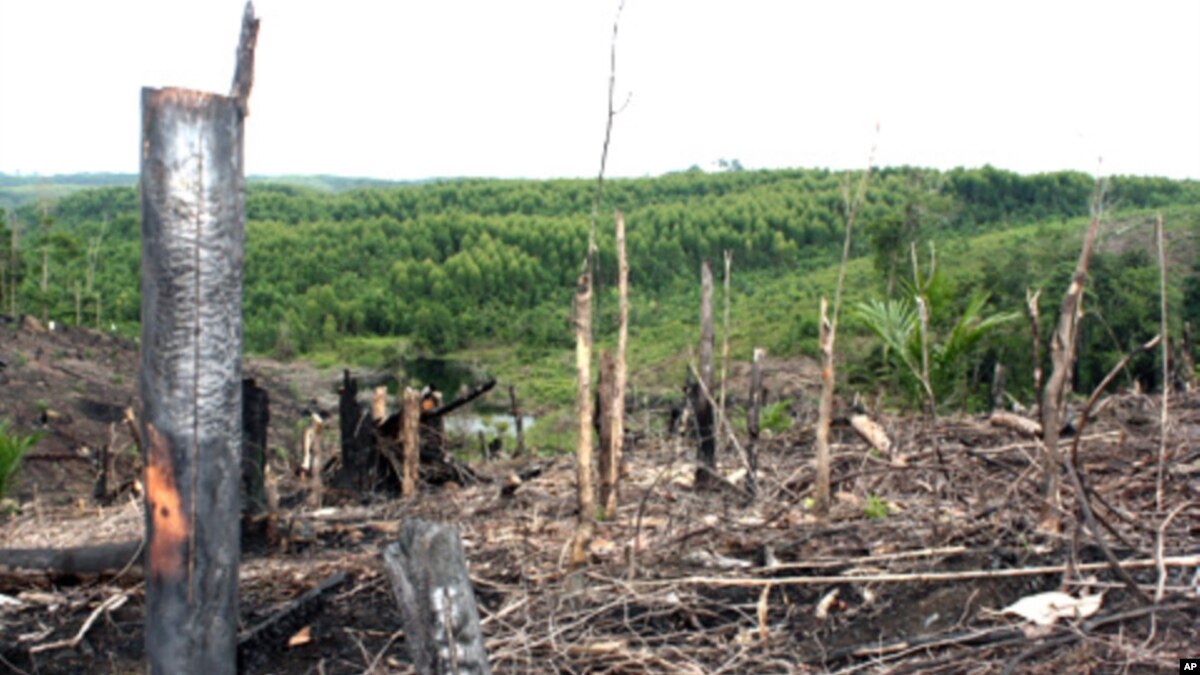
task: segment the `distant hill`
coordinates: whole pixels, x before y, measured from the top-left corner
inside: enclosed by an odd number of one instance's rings
[[[108,187],[136,187],[138,174],[120,173],[89,173],[59,174],[47,176],[35,175],[15,175],[0,173],[0,208],[12,207],[40,200],[50,202],[80,190]],[[334,192],[371,188],[385,188],[424,184],[441,180],[432,178],[409,181],[398,181],[372,178],[325,175],[296,175],[270,176],[252,175],[247,180],[253,184],[277,184],[298,186],[321,191]]]

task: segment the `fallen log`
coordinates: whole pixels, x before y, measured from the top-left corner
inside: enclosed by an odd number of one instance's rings
[[[57,549],[47,548],[0,549],[0,568],[33,570],[65,575],[96,574],[120,571],[128,566],[141,564],[140,552],[143,544],[142,540]]]

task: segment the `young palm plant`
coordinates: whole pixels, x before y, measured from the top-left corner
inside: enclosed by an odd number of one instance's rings
[[[4,496],[10,480],[15,473],[23,456],[34,443],[40,438],[40,434],[22,434],[9,431],[9,426],[7,421],[0,420],[0,497]]]
[[[929,307],[928,326],[934,325],[940,302],[930,307],[927,295],[916,293],[911,300],[906,297],[882,301],[873,299],[858,304],[855,309],[857,315],[868,329],[883,341],[884,362],[898,372],[911,398],[928,398],[931,407],[947,401],[955,391],[967,369],[962,362],[986,335],[999,325],[1019,318],[1016,312],[1000,313],[984,316],[983,311],[989,296],[983,292],[972,296],[962,314],[949,330],[937,340],[932,334],[927,336],[928,344],[922,345],[918,299]]]

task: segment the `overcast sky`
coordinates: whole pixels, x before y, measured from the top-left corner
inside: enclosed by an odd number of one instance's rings
[[[627,0],[617,44],[617,99],[628,104],[615,119],[608,175],[654,175],[736,157],[746,168],[863,166],[879,125],[877,164],[937,167],[992,165],[1025,173],[1066,169],[1108,173],[1200,178],[1200,1],[945,1]],[[313,0],[258,0],[261,34],[245,151],[250,174],[330,174],[405,179],[439,176],[572,177],[596,175],[605,119],[610,43],[616,0]],[[0,173],[137,172],[141,86],[174,86],[228,92],[243,0],[0,0]]]

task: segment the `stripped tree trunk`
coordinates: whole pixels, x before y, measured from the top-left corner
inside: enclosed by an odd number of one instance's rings
[[[713,372],[712,274],[710,264],[705,260],[701,266],[699,366],[698,383],[694,388],[693,405],[695,409],[699,442],[697,459],[698,463],[695,481],[697,486],[704,484],[715,469],[715,436],[713,426],[713,407],[708,392],[712,392]]]
[[[242,429],[241,320],[244,201],[243,135],[246,89],[227,97],[184,89],[142,89],[142,125],[140,181],[142,234],[141,277],[142,348],[139,381],[142,433],[145,440],[146,534],[145,646],[151,673],[233,674],[236,670],[237,604]],[[252,49],[258,23],[249,4],[243,20],[242,43]],[[253,66],[243,52],[238,61],[239,73]]]
[[[1169,356],[1170,350],[1166,279],[1167,279],[1166,259],[1162,215],[1160,211],[1156,219],[1156,238],[1158,263],[1160,270],[1160,318],[1161,322],[1160,333],[1162,337],[1161,350],[1162,373],[1160,416],[1160,438],[1156,477],[1156,510],[1162,512],[1163,508],[1164,472],[1168,439],[1169,402],[1171,386],[1171,379],[1170,375],[1171,365]]]
[[[830,461],[829,433],[832,416],[834,381],[834,333],[828,317],[828,302],[823,296],[819,305],[819,347],[822,357],[821,381],[822,385],[818,411],[818,423],[816,431],[816,484],[814,488],[814,510],[819,514],[827,514],[830,504],[830,482],[831,478]]]
[[[414,497],[417,492],[418,469],[420,461],[420,439],[419,428],[420,424],[421,402],[420,392],[411,388],[406,388],[403,394],[403,466],[401,480],[401,494],[405,497]]]
[[[1042,459],[1044,473],[1043,490],[1044,506],[1041,521],[1043,529],[1054,531],[1059,529],[1058,510],[1061,504],[1061,454],[1058,448],[1061,423],[1062,407],[1071,388],[1070,375],[1074,363],[1078,321],[1082,314],[1082,299],[1090,257],[1099,224],[1102,191],[1099,180],[1093,202],[1093,213],[1085,234],[1080,256],[1059,310],[1057,327],[1052,337],[1050,354],[1053,367],[1042,397],[1043,452]]]
[[[723,321],[720,384],[719,390],[716,431],[718,440],[724,439],[727,432],[726,403],[726,383],[728,371],[730,308],[730,288],[732,251],[724,250],[723,309]]]
[[[612,461],[612,482],[613,488],[603,505],[605,518],[615,518],[617,511],[619,498],[620,466],[624,450],[625,391],[627,384],[626,354],[628,339],[628,266],[625,243],[625,224],[623,215],[619,210],[615,212],[615,222],[616,232],[615,239],[618,267],[619,310],[617,344],[613,370],[613,400],[611,405],[612,423],[611,451]]]
[[[1034,409],[1039,406],[1039,398],[1042,393],[1042,383],[1043,373],[1040,352],[1039,301],[1041,290],[1033,291],[1026,288],[1026,310],[1030,325],[1033,391]]]
[[[396,601],[402,613],[406,647],[417,673],[421,675],[487,675],[490,670],[473,589],[470,582],[461,539],[453,527],[416,520],[404,521],[398,541],[387,544],[382,551],[384,565]]]
[[[747,420],[748,441],[746,447],[747,476],[745,482],[745,490],[752,498],[756,495],[757,487],[756,478],[758,461],[757,456],[757,444],[760,432],[759,423],[760,410],[763,402],[762,361],[765,355],[765,350],[761,348],[754,348],[753,353]]]
[[[324,488],[323,471],[324,462],[322,440],[323,423],[318,419],[314,419],[312,425],[305,431],[304,444],[305,456],[307,465],[309,490],[306,502],[312,508],[320,508],[322,504]]]
[[[578,523],[572,546],[571,565],[576,566],[584,564],[587,559],[587,547],[594,533],[595,521],[595,506],[592,476],[592,404],[590,388],[591,333],[591,283],[589,274],[585,271],[578,279],[574,304],[574,328],[576,340],[576,368],[577,372],[576,409],[578,430],[576,459],[577,467],[577,483]]]

